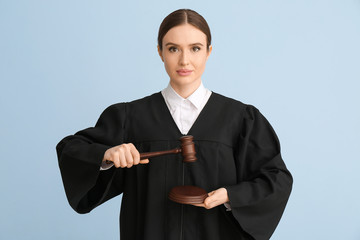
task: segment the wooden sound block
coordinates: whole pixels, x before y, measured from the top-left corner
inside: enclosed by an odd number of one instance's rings
[[[169,199],[175,202],[182,204],[200,204],[204,202],[204,201],[208,196],[207,192],[203,189],[199,187],[193,186],[179,186],[172,188],[169,194]]]

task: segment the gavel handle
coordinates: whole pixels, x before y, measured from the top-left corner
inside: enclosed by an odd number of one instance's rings
[[[150,152],[140,153],[140,160],[147,159],[153,157],[161,156],[171,154],[176,154],[181,152],[181,148],[174,148],[176,149],[162,151],[152,152]]]
[[[182,151],[181,148],[174,148],[176,149],[162,151],[152,152],[150,152],[140,153],[140,160],[147,159],[153,157],[161,156],[171,154],[176,154],[181,152]],[[107,160],[106,159],[106,163],[109,164],[112,162]]]

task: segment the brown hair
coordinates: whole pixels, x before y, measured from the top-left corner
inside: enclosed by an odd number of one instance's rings
[[[184,24],[190,24],[195,27],[202,31],[206,36],[207,38],[207,50],[211,44],[211,34],[210,29],[206,21],[201,15],[194,11],[190,9],[180,9],[171,13],[166,17],[164,19],[159,28],[158,39],[158,45],[161,51],[162,49],[162,42],[165,35],[171,28]]]

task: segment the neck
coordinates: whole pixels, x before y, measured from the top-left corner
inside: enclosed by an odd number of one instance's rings
[[[171,87],[175,90],[175,92],[185,99],[187,98],[196,91],[199,87],[201,83],[201,80],[196,82],[184,85],[180,85],[176,84],[171,81],[170,82]]]

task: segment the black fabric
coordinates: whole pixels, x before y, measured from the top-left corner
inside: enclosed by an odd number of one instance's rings
[[[180,146],[179,139],[182,135],[174,122],[160,92],[133,102],[112,105],[103,112],[95,127],[86,129],[65,138],[57,145],[59,164],[68,201],[76,212],[87,213],[100,204],[122,193],[123,194],[120,217],[120,232],[121,240],[174,240],[182,239],[186,240],[269,239],[278,224],[290,194],[292,185],[292,177],[281,158],[279,142],[274,131],[268,122],[256,108],[226,97],[213,93],[188,134],[194,136],[197,161],[193,163],[183,163],[181,154],[157,157],[150,160],[150,164],[134,166],[128,169],[112,169],[100,171],[101,162],[106,149],[124,143],[133,143],[140,152],[167,150]],[[200,207],[179,204],[168,200],[168,194],[171,188],[180,185],[193,185],[204,188],[208,192],[224,187],[227,189],[232,209],[229,213],[223,205],[208,210]]]

